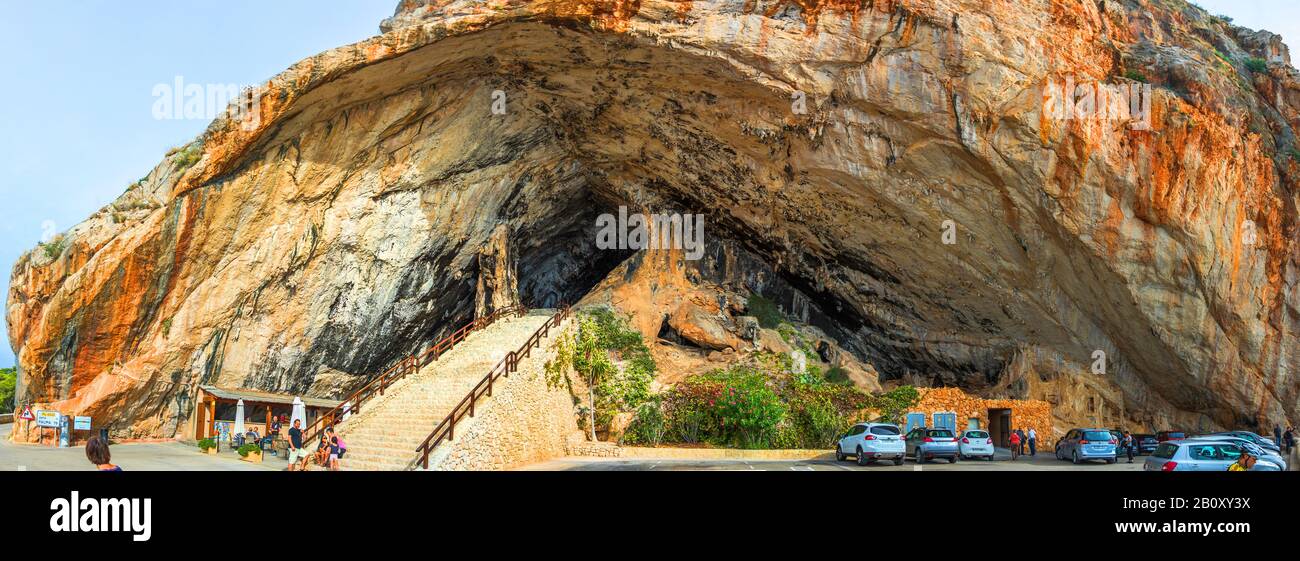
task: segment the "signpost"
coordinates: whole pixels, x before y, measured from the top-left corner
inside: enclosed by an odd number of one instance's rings
[[[76,416],[74,419],[74,430],[91,430],[92,419],[88,416]]]
[[[22,420],[29,421],[35,420],[36,418],[31,409],[30,406],[25,406],[22,411],[18,418]]]
[[[44,428],[58,428],[60,425],[60,419],[62,416],[58,411],[48,410],[38,410],[36,413],[37,426]]]

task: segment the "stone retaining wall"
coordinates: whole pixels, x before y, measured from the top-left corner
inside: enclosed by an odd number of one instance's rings
[[[566,387],[547,387],[544,365],[556,355],[553,346],[561,333],[573,333],[577,324],[571,317],[549,335],[529,358],[520,363],[518,371],[495,383],[493,396],[478,403],[475,417],[465,417],[455,428],[455,440],[441,444],[430,457],[430,470],[502,470],[565,456],[570,443],[582,440],[573,400]]]

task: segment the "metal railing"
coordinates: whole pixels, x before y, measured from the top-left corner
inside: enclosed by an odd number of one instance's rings
[[[430,453],[445,440],[454,440],[455,425],[466,415],[474,417],[476,402],[485,397],[491,397],[495,381],[516,371],[520,360],[529,357],[533,348],[540,346],[542,340],[548,336],[551,328],[558,327],[571,313],[570,307],[562,304],[557,312],[532,334],[528,340],[516,351],[511,351],[489,371],[485,377],[453,408],[416,450],[418,456],[417,463],[428,469]]]
[[[335,424],[336,420],[341,419],[344,413],[344,406],[348,406],[347,413],[355,415],[360,412],[362,404],[376,396],[382,396],[387,388],[394,383],[440,357],[444,353],[466,338],[470,333],[485,328],[501,318],[511,314],[523,315],[527,313],[527,307],[520,305],[512,305],[495,311],[488,315],[469,322],[451,334],[444,337],[422,352],[413,354],[402,359],[352,394],[338,406],[319,417],[303,431],[303,443],[314,442],[326,428]]]

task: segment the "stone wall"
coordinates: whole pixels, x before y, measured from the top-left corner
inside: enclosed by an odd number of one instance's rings
[[[494,387],[493,395],[478,404],[475,418],[465,417],[456,427],[456,439],[439,446],[430,459],[430,470],[502,470],[564,456],[570,444],[585,441],[578,426],[574,402],[567,386],[547,387],[544,365],[555,356],[554,344],[560,335],[573,333],[577,324],[571,319],[565,321],[560,330],[553,330],[531,357],[520,363],[518,370],[507,378],[501,378]]]

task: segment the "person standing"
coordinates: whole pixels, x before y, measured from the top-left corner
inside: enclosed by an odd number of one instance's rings
[[[1019,428],[1010,434],[1009,441],[1009,446],[1011,453],[1011,460],[1014,461],[1019,457],[1019,452],[1021,444]]]
[[[1030,456],[1032,457],[1036,456],[1036,443],[1037,437],[1036,430],[1032,427],[1030,427],[1027,433],[1027,438]]]
[[[1294,448],[1295,442],[1294,427],[1288,427],[1284,434],[1283,438],[1285,442],[1286,450],[1288,453]]]
[[[290,447],[288,455],[288,471],[295,471],[295,465],[300,461],[304,470],[309,452],[303,447],[303,434],[300,427],[301,423],[301,419],[294,419],[292,426],[288,431],[290,439]]]
[[[1018,429],[1015,431],[1018,436],[1019,444],[1019,455],[1025,455],[1025,448],[1027,437],[1023,429]]]
[[[1283,438],[1281,426],[1276,424],[1273,432],[1274,436],[1274,440],[1280,450],[1284,449],[1283,448]]]
[[[1133,463],[1135,450],[1135,443],[1134,438],[1129,430],[1125,430],[1123,434],[1122,444],[1125,449],[1128,463]]]

